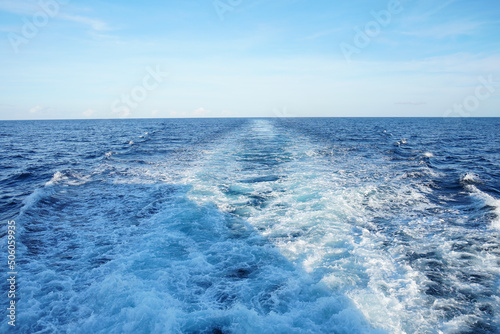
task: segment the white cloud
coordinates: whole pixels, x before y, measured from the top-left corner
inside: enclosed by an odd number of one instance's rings
[[[207,110],[203,107],[200,107],[193,112],[193,116],[198,117],[203,117],[208,116],[211,112],[212,111]]]
[[[84,116],[89,117],[95,113],[97,111],[90,109],[89,109],[83,112],[83,114]]]
[[[36,113],[37,113],[43,110],[44,109],[43,107],[38,105],[39,106],[36,106],[30,109],[29,112],[33,114]]]
[[[153,110],[151,113],[152,117],[153,116],[157,115],[159,111],[157,110]]]

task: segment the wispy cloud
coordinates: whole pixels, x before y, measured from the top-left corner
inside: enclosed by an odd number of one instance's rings
[[[459,0],[448,0],[434,8],[421,15],[422,18],[427,18],[436,14],[450,5],[458,1]]]
[[[440,115],[459,96],[466,96],[477,87],[477,78],[493,76],[498,81],[500,53],[495,33],[499,28],[500,6],[491,5],[487,0],[472,2],[461,0],[400,0],[404,10],[386,26],[377,21],[372,13],[384,16],[388,2],[376,4],[372,1],[337,2],[319,1],[312,6],[305,0],[243,1],[223,22],[219,21],[210,1],[201,6],[185,1],[120,2],[98,1],[84,2],[49,0],[0,0],[0,34],[5,31],[3,43],[8,46],[10,34],[21,38],[37,12],[43,10],[38,4],[56,1],[61,4],[56,15],[51,16],[46,32],[40,28],[40,38],[29,45],[19,44],[22,52],[21,57],[7,48],[0,50],[3,65],[0,75],[13,79],[0,86],[0,100],[15,107],[0,107],[0,118],[12,118],[14,113],[26,118],[68,117],[72,118],[101,117],[212,117],[224,115],[222,110],[231,110],[234,116],[269,116],[277,106],[289,105],[297,116],[313,115],[334,116],[349,113],[360,116],[379,112],[386,116],[408,111],[421,115]],[[173,72],[168,87],[157,92],[140,107],[120,110],[116,113],[102,109],[128,88],[126,82],[140,83],[140,72],[144,65],[168,63]],[[338,47],[342,41],[369,44],[350,65],[346,63]],[[495,97],[484,104],[485,111],[481,115],[491,115],[498,111],[499,100]],[[380,25],[380,35],[372,37],[374,30],[372,21]],[[291,112],[284,110],[275,112],[285,116]],[[76,78],[68,85],[67,75]]]
[[[107,24],[101,20],[87,17],[76,15],[60,14],[60,18],[64,20],[73,22],[89,26],[92,29],[96,31],[102,31],[109,30],[109,28]]]
[[[103,21],[99,19],[68,13],[70,6],[58,2],[57,13],[53,18],[76,23],[87,26],[96,31],[102,31],[109,30],[108,25]],[[0,0],[0,11],[6,12],[22,16],[29,16],[34,14],[38,11],[43,11],[43,10],[38,1],[24,1],[4,0]],[[72,7],[71,11],[78,11],[77,9]]]
[[[21,1],[7,0],[4,0],[0,1],[0,11],[6,12],[23,15],[32,14],[36,11],[39,7],[36,2],[30,1]]]
[[[412,6],[416,12],[412,15],[406,17],[405,20],[406,22],[411,24],[417,22],[426,22],[434,16],[439,13],[444,9],[458,1],[459,0],[449,0],[439,4],[438,2],[434,1],[420,1]]]
[[[401,32],[401,34],[410,36],[426,38],[435,38],[440,39],[465,35],[473,35],[483,23],[477,22],[467,21],[469,22],[453,22],[441,24],[437,24],[433,26],[426,28],[410,31],[405,31]]]

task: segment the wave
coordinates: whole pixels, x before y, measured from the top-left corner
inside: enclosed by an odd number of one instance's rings
[[[494,332],[499,325],[498,266],[498,233],[499,201],[488,192],[489,175],[478,175],[456,167],[458,163],[469,166],[471,156],[444,152],[437,144],[422,144],[422,137],[402,132],[397,126],[364,126],[357,119],[349,129],[345,120],[318,121],[257,119],[244,121],[210,139],[197,139],[198,134],[180,126],[177,134],[166,120],[154,130],[152,125],[110,131],[111,142],[98,148],[101,158],[82,166],[72,160],[41,178],[40,187],[26,198],[19,217],[23,278],[19,314],[20,332],[82,332],[283,333],[335,333]],[[146,133],[152,134],[132,147],[126,146],[134,132]],[[396,138],[408,138],[409,144],[394,148]],[[104,151],[121,153],[105,160]],[[384,136],[379,132],[385,128],[396,135]],[[430,151],[436,156],[430,165]],[[302,130],[317,123],[317,128]]]
[[[468,172],[470,173],[468,173],[463,174],[460,178],[460,182],[464,184],[475,184],[482,183],[481,179],[480,178],[478,174]]]
[[[491,222],[491,226],[496,229],[500,230],[500,199],[495,198],[491,195],[484,192],[479,189],[474,185],[468,185],[467,187],[470,192],[472,196],[478,199],[486,206],[490,208],[494,216]],[[474,178],[474,183],[480,183],[478,178]]]

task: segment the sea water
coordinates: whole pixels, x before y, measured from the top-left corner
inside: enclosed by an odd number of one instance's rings
[[[16,329],[7,323],[8,283],[2,279],[0,332],[28,333],[500,333],[500,119],[350,118],[265,118],[261,119],[193,119],[17,121],[0,122],[0,180],[2,216],[0,267],[7,279],[8,234],[7,221],[16,222]]]

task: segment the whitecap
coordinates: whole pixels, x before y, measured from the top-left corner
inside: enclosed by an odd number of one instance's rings
[[[45,186],[51,186],[60,181],[67,178],[64,174],[58,171],[53,175],[53,177],[47,182],[46,182]]]
[[[460,181],[463,183],[470,184],[477,183],[481,183],[481,180],[478,174],[468,172],[460,177]]]
[[[483,201],[484,204],[493,208],[493,212],[496,216],[491,223],[491,226],[496,229],[500,229],[500,199],[498,199],[480,190],[475,186],[473,185],[469,185],[468,188],[471,192],[471,195]]]

